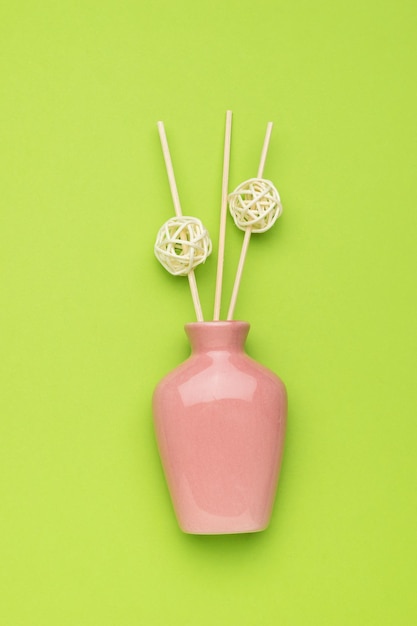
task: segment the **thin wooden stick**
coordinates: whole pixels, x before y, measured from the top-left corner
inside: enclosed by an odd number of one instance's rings
[[[164,158],[169,182],[170,189],[176,215],[178,217],[182,216],[182,211],[175,179],[174,172],[165,130],[164,124],[161,120],[157,124]]]
[[[273,127],[273,122],[268,122],[264,142],[261,155],[257,176],[258,178],[262,178],[269,146],[271,136]]]
[[[221,302],[224,261],[227,209],[228,187],[230,160],[231,130],[232,128],[232,111],[228,110],[226,114],[223,167],[221,204],[220,219],[219,240],[218,257],[214,311],[213,318],[217,322],[220,318]]]
[[[246,229],[236,274],[231,300],[227,317],[228,321],[233,320],[234,312],[235,308],[242,275],[247,253],[253,227],[249,226]],[[257,177],[262,178],[269,146],[272,131],[273,123],[268,122],[259,165]]]
[[[233,320],[234,312],[243,271],[245,261],[251,235],[252,229],[251,227],[247,227],[245,231],[242,247],[237,270],[234,284],[232,294],[231,300],[227,317],[227,321]]]
[[[182,212],[178,192],[176,184],[172,162],[169,149],[164,124],[160,120],[157,124],[164,158],[175,212],[177,217],[182,217]],[[197,319],[197,321],[202,322],[204,321],[195,275],[193,269],[188,275],[189,283],[193,302]]]

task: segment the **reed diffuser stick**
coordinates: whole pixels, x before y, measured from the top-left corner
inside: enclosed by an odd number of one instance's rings
[[[236,303],[247,253],[252,231],[252,226],[248,226],[245,231],[242,247],[237,270],[227,317],[228,321],[233,320]],[[257,175],[258,179],[262,178],[269,146],[272,131],[273,123],[268,122],[259,165]]]
[[[220,318],[222,287],[224,263],[225,237],[226,233],[227,203],[230,160],[231,133],[232,125],[232,111],[228,110],[226,114],[223,167],[222,188],[221,203],[219,236],[216,286],[213,320],[217,322]]]
[[[181,217],[182,213],[172,162],[168,144],[164,125],[162,121],[158,121],[157,125],[167,172],[174,208],[177,217]],[[190,289],[196,315],[197,321],[202,322],[204,321],[194,270],[191,270],[188,274]]]

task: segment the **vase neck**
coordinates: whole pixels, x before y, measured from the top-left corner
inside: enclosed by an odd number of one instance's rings
[[[192,352],[196,353],[214,351],[243,351],[246,338],[249,332],[250,324],[246,322],[238,321],[217,321],[215,322],[202,322],[190,323],[185,325],[185,330],[191,344]]]

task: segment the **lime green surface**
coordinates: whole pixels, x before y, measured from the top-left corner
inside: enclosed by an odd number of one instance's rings
[[[0,8],[1,88],[0,105],[0,331],[0,626],[311,626],[410,626],[417,623],[416,584],[417,305],[416,300],[417,223],[416,160],[416,3],[412,0],[293,1],[285,0],[185,1],[15,1]],[[280,189],[285,212],[271,232],[253,237],[235,315],[252,323],[248,352],[280,375],[288,387],[290,406],[285,458],[272,523],[265,533],[245,536],[197,537],[183,535],[176,526],[153,439],[150,403],[154,384],[188,354],[182,324],[194,318],[186,279],[173,279],[157,264],[152,251],[155,233],[173,211],[156,126],[157,119],[165,120],[184,213],[199,215],[217,241],[225,110],[234,110],[230,188],[255,175],[267,120],[276,122],[264,175]],[[228,220],[225,306],[229,297],[242,235]],[[204,310],[210,318],[214,294],[215,259],[196,271]]]

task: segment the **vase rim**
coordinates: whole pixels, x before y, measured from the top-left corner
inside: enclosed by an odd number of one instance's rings
[[[191,343],[192,350],[197,352],[210,350],[219,351],[229,350],[233,351],[243,349],[245,341],[250,329],[250,324],[247,322],[232,320],[234,321],[219,321],[197,322],[185,324],[184,329]]]
[[[189,322],[185,324],[185,328],[192,327],[199,327],[218,326],[216,327],[225,326],[223,327],[234,325],[239,325],[250,326],[249,322],[242,320],[207,320],[209,321],[197,322],[199,321],[193,322]]]

